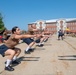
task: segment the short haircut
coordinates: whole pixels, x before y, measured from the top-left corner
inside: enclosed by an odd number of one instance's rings
[[[12,28],[12,33],[14,33],[18,27],[16,26]]]

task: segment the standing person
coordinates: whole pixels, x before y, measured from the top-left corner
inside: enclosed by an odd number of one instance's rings
[[[66,31],[66,35],[67,37],[70,33],[70,30],[67,26]]]
[[[60,29],[58,32],[58,40],[60,40],[60,36],[63,41],[63,35],[64,35],[62,30]]]
[[[35,37],[35,35],[23,35],[19,34],[21,33],[20,29],[16,26],[12,28],[12,34],[7,41],[8,42],[4,42],[6,43],[0,46],[0,53],[3,57],[7,55],[8,55],[8,59],[6,60],[5,69],[6,70],[10,71],[14,71],[14,68],[10,66],[11,61],[13,63],[19,64],[20,63],[16,61],[17,58],[21,52],[21,49],[15,47],[19,42],[20,39],[25,38]]]

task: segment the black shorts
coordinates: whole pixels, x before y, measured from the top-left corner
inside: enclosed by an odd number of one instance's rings
[[[30,38],[25,38],[21,40],[23,40],[23,42],[24,42],[29,45],[29,44],[33,42],[34,41]]]
[[[4,58],[5,54],[5,53],[9,48],[5,45],[4,44],[0,46],[0,53]]]
[[[40,43],[40,39],[38,39],[34,42],[39,43]]]

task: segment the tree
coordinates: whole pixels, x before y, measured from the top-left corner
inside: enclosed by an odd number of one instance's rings
[[[2,14],[0,12],[0,34],[3,33],[4,29],[5,29],[4,24],[2,20],[3,20]]]

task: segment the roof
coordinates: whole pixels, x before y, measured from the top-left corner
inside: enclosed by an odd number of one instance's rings
[[[76,18],[59,18],[61,19],[57,19],[45,20],[46,23],[54,23],[58,20],[66,20],[66,22],[75,21],[76,21]],[[36,23],[38,21],[29,23],[30,24]]]
[[[70,18],[65,20],[68,22],[73,21],[76,21],[76,18]]]
[[[56,22],[58,19],[53,19],[51,20],[46,20],[46,23]]]

